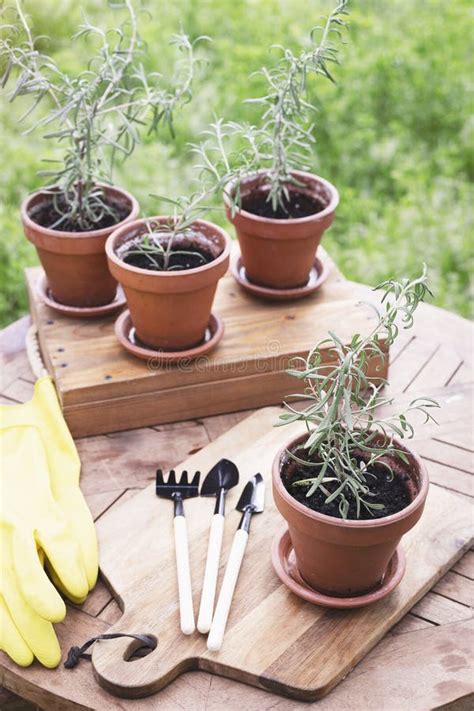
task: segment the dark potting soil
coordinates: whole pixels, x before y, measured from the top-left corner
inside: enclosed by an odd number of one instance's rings
[[[126,218],[130,212],[130,207],[116,200],[109,200],[108,205],[113,211],[114,214],[104,214],[100,220],[91,224],[85,229],[80,230],[76,223],[66,220],[60,222],[57,226],[53,227],[61,218],[62,214],[67,210],[66,200],[62,197],[57,200],[55,205],[52,200],[43,202],[36,206],[30,213],[30,218],[43,227],[65,232],[84,232],[103,229],[114,226]]]
[[[279,205],[275,211],[270,201],[268,201],[268,191],[258,190],[247,195],[242,198],[242,209],[255,215],[271,219],[296,219],[316,214],[323,210],[325,206],[320,200],[303,192],[291,191],[289,201],[284,198],[284,206]]]
[[[362,506],[358,518],[355,498],[350,489],[346,488],[345,495],[349,503],[348,519],[368,520],[388,516],[398,512],[410,504],[412,498],[407,484],[410,480],[408,474],[393,473],[393,478],[384,465],[374,464],[367,468],[367,483],[374,496],[367,498],[372,503],[383,504],[384,508],[369,511]],[[288,493],[300,503],[317,512],[334,517],[341,518],[338,499],[325,503],[326,495],[319,489],[309,497],[305,496],[312,485],[294,486],[295,481],[316,477],[319,469],[318,467],[306,467],[290,459],[284,466],[282,470],[282,481]],[[324,484],[326,489],[332,493],[338,486],[338,482],[328,482]],[[326,476],[331,476],[329,469]]]
[[[201,248],[193,247],[188,254],[180,254],[180,250],[172,250],[169,263],[170,270],[176,272],[191,269],[202,266],[211,262],[216,258],[213,255]],[[127,264],[140,268],[152,271],[160,271],[157,267],[153,265],[146,255],[140,254],[128,254],[123,257],[123,261]]]

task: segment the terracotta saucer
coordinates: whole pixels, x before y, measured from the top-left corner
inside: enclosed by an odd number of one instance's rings
[[[288,528],[276,535],[272,545],[272,562],[275,572],[283,583],[294,593],[301,598],[311,603],[326,607],[342,609],[361,607],[384,598],[390,594],[399,584],[405,572],[406,561],[403,549],[399,546],[392,557],[382,583],[375,589],[363,595],[351,597],[337,597],[320,593],[309,586],[302,578],[298,570]]]
[[[122,289],[119,284],[114,300],[107,304],[94,307],[77,307],[63,304],[56,301],[53,297],[47,281],[46,275],[43,275],[38,284],[38,292],[42,300],[45,304],[59,313],[76,318],[96,318],[109,315],[114,313],[121,309],[126,304],[125,296]]]
[[[163,364],[170,364],[197,358],[208,353],[215,348],[222,338],[224,333],[224,323],[217,315],[211,314],[209,323],[205,333],[204,340],[198,345],[187,350],[175,351],[167,351],[156,349],[143,343],[137,336],[130,316],[130,312],[127,308],[118,318],[115,323],[115,334],[123,348],[138,358]]]
[[[276,289],[268,287],[260,286],[251,282],[247,277],[240,254],[231,265],[231,272],[234,278],[243,289],[253,295],[266,300],[275,301],[288,301],[303,298],[310,295],[319,289],[326,280],[330,272],[330,268],[328,264],[317,256],[315,257],[308,281],[305,285],[300,287],[287,289]]]

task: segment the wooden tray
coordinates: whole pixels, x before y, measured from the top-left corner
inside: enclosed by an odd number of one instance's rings
[[[226,331],[222,341],[214,352],[185,367],[172,366],[157,368],[153,362],[147,363],[136,359],[121,348],[114,335],[114,316],[88,321],[61,316],[43,304],[37,292],[37,284],[43,273],[40,267],[27,269],[26,276],[32,317],[37,327],[44,360],[55,381],[66,419],[73,435],[78,437],[171,422],[281,403],[282,399],[295,389],[295,382],[285,372],[292,357],[305,354],[332,328],[344,340],[349,340],[356,331],[364,335],[374,323],[374,313],[360,304],[353,285],[342,278],[333,264],[332,273],[320,291],[305,300],[287,303],[271,303],[260,301],[244,293],[229,274],[219,284],[213,310],[224,319]],[[385,374],[388,366],[388,358],[380,374]],[[329,259],[322,251],[321,258]]]
[[[123,639],[96,643],[93,654],[94,673],[101,685],[114,694],[134,698],[154,693],[184,671],[198,668],[303,700],[317,699],[330,691],[453,564],[470,545],[472,516],[470,504],[432,484],[422,520],[402,541],[408,559],[405,577],[391,596],[368,607],[349,611],[330,610],[314,606],[297,598],[275,577],[270,558],[272,538],[285,524],[273,505],[270,483],[271,462],[283,439],[291,436],[298,427],[272,428],[280,411],[276,408],[265,408],[248,418],[183,463],[183,468],[205,472],[221,457],[229,457],[239,465],[241,484],[229,493],[220,580],[239,515],[234,508],[244,482],[259,470],[268,482],[265,512],[254,518],[248,546],[235,595],[222,650],[218,653],[208,653],[204,637],[197,633],[187,638],[180,633],[172,526],[173,512],[172,502],[156,498],[152,484],[98,521],[102,574],[116,595],[125,613],[107,632],[152,633],[159,639],[157,649],[148,656],[130,663],[124,661],[131,642]],[[190,538],[190,550],[195,612],[198,608],[207,545],[208,527],[215,502],[207,499],[194,499],[185,502]]]

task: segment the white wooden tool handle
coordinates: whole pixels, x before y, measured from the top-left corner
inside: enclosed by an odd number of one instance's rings
[[[225,572],[214,616],[212,622],[207,642],[207,646],[210,651],[217,651],[221,648],[231,604],[239,573],[246,547],[248,538],[248,532],[243,529],[238,529],[235,533]]]
[[[181,631],[186,635],[192,634],[195,630],[191,580],[189,560],[188,541],[186,520],[184,516],[179,515],[174,517],[174,525],[175,545],[177,572],[180,612],[180,621]]]
[[[217,513],[213,515],[210,530],[207,557],[200,604],[197,626],[199,632],[205,634],[209,632],[211,625],[214,607],[216,587],[223,533],[225,517],[221,514]]]

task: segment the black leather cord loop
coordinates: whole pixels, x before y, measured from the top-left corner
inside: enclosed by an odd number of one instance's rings
[[[108,640],[127,637],[140,641],[142,644],[131,654],[130,659],[135,658],[141,658],[146,656],[157,647],[157,642],[152,636],[143,634],[112,633],[108,634],[99,635],[90,639],[80,647],[74,646],[69,649],[67,658],[64,664],[64,668],[71,669],[79,664],[80,659],[91,660],[91,654],[86,652],[97,640]]]

